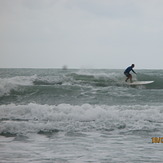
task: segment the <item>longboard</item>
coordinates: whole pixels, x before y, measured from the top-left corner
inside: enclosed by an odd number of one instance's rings
[[[155,81],[135,81],[131,83],[126,83],[129,85],[144,85],[153,83]]]

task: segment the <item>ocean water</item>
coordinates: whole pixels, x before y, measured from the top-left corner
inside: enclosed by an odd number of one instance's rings
[[[150,163],[163,162],[163,143],[152,143],[152,137],[163,137],[163,70],[135,70],[139,74],[133,76],[133,80],[154,80],[155,82],[151,84],[142,86],[129,86],[124,82],[125,78],[123,74],[123,70],[74,70],[70,69],[66,70],[58,69],[0,69],[0,162],[4,163],[92,163],[131,163],[146,162]]]

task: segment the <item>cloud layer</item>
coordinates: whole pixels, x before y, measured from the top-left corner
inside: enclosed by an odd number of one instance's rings
[[[137,68],[163,68],[161,60],[163,59],[162,41],[163,37],[163,9],[163,0],[148,0],[148,2],[145,0],[93,0],[41,0],[0,0],[0,18],[1,22],[0,31],[0,63],[1,67],[24,67],[47,68],[58,68],[67,65],[71,68],[79,68],[83,67],[90,68],[123,68],[133,63],[137,64]]]

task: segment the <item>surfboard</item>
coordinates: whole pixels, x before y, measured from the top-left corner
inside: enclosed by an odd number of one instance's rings
[[[126,83],[129,85],[144,85],[153,83],[155,81],[135,81],[131,83]]]

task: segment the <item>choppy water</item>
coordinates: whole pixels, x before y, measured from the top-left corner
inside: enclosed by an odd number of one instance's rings
[[[163,162],[163,143],[152,143],[152,137],[163,137],[163,70],[137,70],[138,76],[133,76],[135,80],[154,80],[155,82],[149,85],[143,86],[127,86],[124,80],[123,70],[70,70],[48,69],[0,69],[0,159],[2,163],[44,163],[63,162],[68,163],[75,162],[99,162],[103,163],[112,162]]]

